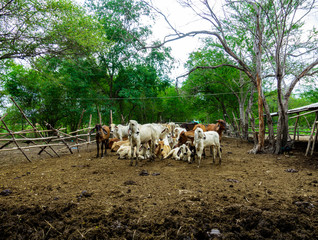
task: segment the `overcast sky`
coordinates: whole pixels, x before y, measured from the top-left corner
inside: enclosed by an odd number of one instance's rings
[[[210,30],[210,26],[207,22],[202,20],[195,16],[192,10],[182,7],[178,2],[178,0],[148,0],[155,6],[165,14],[173,26],[180,31],[186,32],[194,30]],[[184,66],[188,58],[189,54],[199,48],[201,44],[199,37],[188,37],[180,40],[167,43],[166,46],[171,47],[172,51],[172,55],[176,60],[175,64],[175,68],[170,75],[173,80],[177,77],[187,72]],[[168,25],[162,16],[157,19],[155,24],[152,27],[153,34],[155,39],[162,41],[165,36],[172,32]],[[310,18],[306,20],[305,26],[309,29],[314,25],[318,25],[318,17],[317,12],[311,14]],[[221,6],[224,0],[215,0],[210,3],[217,14],[223,15]],[[77,2],[82,3],[86,0],[73,0]],[[201,0],[192,0],[194,3]],[[198,6],[201,4],[196,4],[194,5]],[[204,35],[199,36],[204,38]],[[154,39],[150,39],[151,42]]]
[[[202,21],[200,25],[200,23],[194,20],[195,18],[192,12],[188,9],[184,8],[175,0],[152,0],[152,3],[166,15],[174,26],[185,31],[189,31],[189,29],[194,29],[198,30],[202,25]],[[200,46],[200,42],[198,37],[193,38],[189,38],[183,39],[168,43],[165,46],[171,47],[172,51],[171,53],[175,60],[175,68],[170,75],[172,79],[184,74],[186,71],[183,67],[188,58],[188,55]],[[163,38],[171,32],[171,30],[168,25],[163,18],[164,17],[159,17],[156,21],[152,28],[154,39],[150,39],[151,41],[155,39],[158,40],[163,41]],[[85,0],[73,0],[76,2],[83,4]]]

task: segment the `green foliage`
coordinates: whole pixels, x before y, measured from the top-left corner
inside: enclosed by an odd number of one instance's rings
[[[100,25],[91,17],[85,14],[85,11],[78,6],[74,5],[71,0],[50,0],[46,1],[40,0],[24,0],[12,1],[6,0],[0,4],[0,59],[33,57],[35,56],[47,54],[59,55],[78,54],[96,49],[100,46],[103,38]]]
[[[187,93],[185,94],[193,95],[192,99],[189,99],[188,104],[192,107],[192,111],[196,119],[205,122],[210,122],[220,118],[222,119],[226,116],[231,119],[232,112],[237,116],[239,116],[238,107],[238,101],[234,94],[240,95],[240,92],[247,92],[250,84],[248,79],[240,73],[237,69],[229,67],[221,67],[223,68],[209,69],[199,69],[192,73],[185,82],[182,89]],[[191,53],[188,61],[187,62],[187,67],[189,70],[197,66],[214,66],[226,63],[233,64],[226,56],[222,50],[219,50],[217,45],[210,39],[205,39],[205,44],[203,48],[196,52]]]

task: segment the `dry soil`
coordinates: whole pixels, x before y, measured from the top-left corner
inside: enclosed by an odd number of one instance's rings
[[[39,156],[34,152],[27,152],[33,163],[28,162],[20,152],[0,152],[0,239],[285,239],[318,239],[318,156],[304,157],[306,143],[299,143],[289,156],[264,154],[252,155],[247,153],[252,147],[251,143],[231,138],[222,138],[222,164],[213,164],[210,155],[203,160],[199,169],[196,165],[170,159],[151,162],[144,161],[137,167],[131,167],[128,160],[118,160],[116,155],[110,152],[103,158],[95,158],[95,146],[81,148],[79,153],[70,154],[66,152],[59,157]]]

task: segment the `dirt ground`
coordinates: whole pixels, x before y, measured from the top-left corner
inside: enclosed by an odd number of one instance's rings
[[[20,152],[0,152],[0,239],[285,239],[318,239],[318,156],[304,157],[306,144],[296,143],[296,149],[288,156],[263,154],[251,155],[246,152],[252,148],[251,143],[229,138],[222,138],[222,165],[212,164],[212,160],[209,156],[202,161],[200,169],[196,165],[170,159],[151,162],[144,161],[139,167],[131,167],[128,160],[118,160],[114,153],[109,153],[105,158],[95,158],[95,146],[81,149],[79,153],[69,154],[65,153],[60,158],[31,154],[32,163],[28,162]]]

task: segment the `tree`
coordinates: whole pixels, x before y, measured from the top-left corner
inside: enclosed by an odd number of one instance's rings
[[[17,64],[12,61],[8,62],[7,66],[6,75],[2,75],[5,94],[13,97],[23,109],[32,122],[41,124],[44,128],[44,121],[48,122],[54,127],[59,124],[65,126],[69,126],[72,130],[76,130],[82,110],[85,109],[87,115],[93,112],[92,106],[96,103],[97,99],[103,97],[94,83],[98,77],[98,70],[93,63],[96,60],[87,58],[63,59],[47,57],[45,58],[39,58],[32,62],[31,67],[28,68],[22,65]]]
[[[78,6],[74,5],[70,0],[6,0],[0,2],[0,60],[7,59],[21,59],[48,54],[53,55],[79,54],[101,46],[100,42],[103,37],[100,26],[93,18],[85,14],[84,10]]]
[[[142,19],[151,19],[149,9],[142,1],[126,0],[99,0],[97,1],[87,0],[86,5],[93,13],[103,26],[103,30],[108,41],[112,42],[111,48],[98,51],[99,68],[104,72],[104,78],[100,80],[100,86],[105,95],[109,96],[108,108],[115,110],[117,103],[111,99],[118,98],[138,98],[147,91],[139,87],[140,84],[150,79],[154,80],[155,86],[148,88],[152,90],[161,85],[160,80],[165,87],[168,80],[166,75],[170,70],[171,63],[170,49],[165,47],[150,50],[140,50],[140,46],[142,46],[151,35],[151,31],[149,26],[144,24]],[[138,104],[141,108],[142,102],[137,100],[133,100],[130,105],[127,101],[119,101],[120,114],[116,115],[122,116],[122,120],[129,116],[132,111]],[[131,81],[135,82],[136,86],[131,85]],[[142,87],[146,88],[148,84]],[[130,110],[125,108],[130,107]],[[123,115],[126,111],[126,116]]]
[[[232,123],[232,124],[236,129],[236,125],[232,116],[233,114],[238,112],[239,118],[239,129],[236,131],[241,131],[242,137],[247,140],[248,136],[248,122],[251,111],[253,100],[254,86],[250,82],[248,78],[237,69],[228,67],[214,69],[214,70],[209,69],[209,65],[218,65],[223,63],[232,64],[229,58],[228,60],[223,52],[215,48],[216,44],[210,39],[206,39],[204,47],[203,47],[196,52],[190,54],[189,59],[187,62],[187,68],[190,70],[197,66],[201,67],[191,74],[185,82],[185,85],[190,85],[187,83],[191,82],[192,88],[195,92],[207,93],[211,94],[212,101],[203,103],[207,112],[209,106],[217,105],[209,114],[218,109],[220,105],[224,116],[215,116],[215,119],[222,118]]]
[[[257,89],[258,93],[259,140],[257,147],[251,151],[255,153],[264,151],[264,136],[265,136],[263,115],[263,106],[268,120],[270,144],[270,150],[279,153],[287,138],[288,123],[287,119],[288,100],[292,91],[297,83],[306,76],[312,76],[318,72],[314,69],[318,64],[318,59],[315,57],[310,61],[301,58],[307,54],[317,51],[316,45],[317,33],[314,28],[304,41],[300,36],[304,36],[303,23],[304,18],[312,11],[317,8],[315,0],[309,1],[310,0],[264,1],[237,1],[227,0],[225,6],[227,15],[223,18],[217,15],[213,8],[208,0],[204,0],[196,3],[192,1],[182,1],[183,5],[193,10],[197,16],[210,24],[212,30],[196,30],[183,33],[174,26],[172,34],[168,36],[162,44],[182,38],[204,34],[216,38],[219,43],[220,47],[236,64],[221,64],[209,67],[215,69],[220,67],[229,66],[238,69],[246,74]],[[271,116],[269,110],[262,87],[262,78],[274,77],[277,84],[278,94],[278,105],[279,119],[278,134],[276,145],[274,145],[274,134]],[[288,88],[283,89],[283,84],[293,75]],[[197,66],[188,73],[190,73],[201,67]],[[166,16],[169,26],[173,26]],[[295,65],[295,58],[297,58],[296,68],[292,69]],[[244,56],[239,54],[244,52]]]

